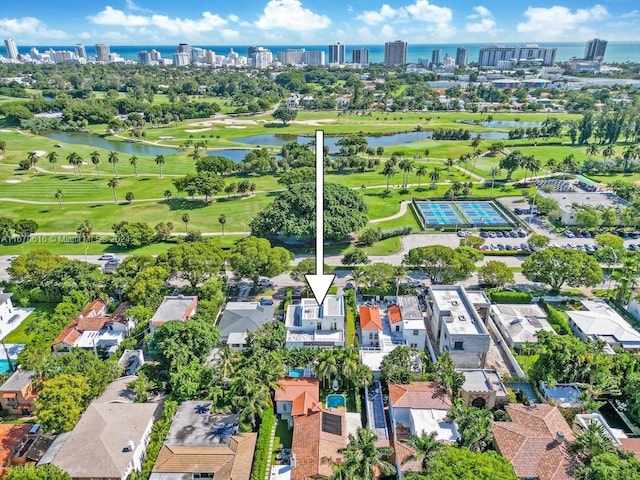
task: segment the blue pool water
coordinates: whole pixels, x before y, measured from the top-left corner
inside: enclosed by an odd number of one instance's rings
[[[297,378],[301,378],[304,376],[305,370],[304,368],[294,368],[289,371],[289,377]]]
[[[468,225],[477,227],[488,226],[510,226],[511,222],[498,211],[492,202],[416,202],[416,205],[422,218],[426,226],[430,227],[437,226],[445,226]]]
[[[346,399],[344,395],[338,394],[331,394],[326,396],[326,403],[328,408],[346,408]]]
[[[7,359],[0,359],[0,373],[10,372],[9,362]]]

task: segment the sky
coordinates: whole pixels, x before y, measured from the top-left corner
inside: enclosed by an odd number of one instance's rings
[[[205,45],[248,45],[325,44],[339,42],[350,44],[381,44],[387,41],[399,39],[413,43],[466,43],[582,41],[596,37],[614,41],[640,41],[640,3],[636,0],[602,0],[591,3],[587,0],[524,0],[385,0],[112,0],[34,0],[22,1],[2,0],[0,12],[0,38],[13,37],[19,45],[69,45],[77,43],[108,43],[114,45],[169,45],[182,42]]]

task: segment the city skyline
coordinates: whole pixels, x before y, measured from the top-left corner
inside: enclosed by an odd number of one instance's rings
[[[206,44],[276,44],[379,43],[381,38],[391,41],[397,39],[412,43],[469,43],[478,42],[523,43],[557,41],[584,41],[601,36],[611,41],[639,41],[640,37],[636,32],[640,26],[640,11],[633,0],[606,0],[586,4],[575,0],[556,2],[541,0],[531,4],[504,4],[495,0],[471,3],[448,0],[394,0],[375,2],[360,0],[344,3],[331,0],[320,3],[307,0],[244,0],[240,2],[205,6],[199,0],[176,3],[165,0],[115,0],[104,3],[80,4],[66,0],[53,4],[37,0],[25,4],[14,2],[4,5],[0,18],[0,36],[13,38],[18,44],[49,45],[66,45],[78,43],[105,43],[113,45],[133,45],[166,44],[182,42]]]

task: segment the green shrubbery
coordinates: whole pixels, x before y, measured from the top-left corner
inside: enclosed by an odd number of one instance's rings
[[[380,240],[384,240],[389,238],[407,235],[412,232],[412,226],[405,226],[403,227],[397,227],[395,228],[382,230],[380,233]]]
[[[571,333],[571,329],[565,317],[561,311],[555,308],[543,299],[541,299],[541,304],[547,313],[547,320],[557,333],[561,335],[566,335]]]
[[[492,292],[490,294],[492,302],[496,303],[511,304],[526,304],[531,303],[532,299],[532,295],[527,292],[511,291],[498,291]]]
[[[251,474],[251,480],[264,480],[267,466],[268,458],[271,453],[269,448],[271,433],[275,419],[275,415],[272,409],[267,409],[262,418],[262,422],[259,430],[257,444],[254,456],[253,466]]]

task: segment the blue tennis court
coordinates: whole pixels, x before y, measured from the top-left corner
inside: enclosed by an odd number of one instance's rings
[[[509,224],[505,217],[498,212],[492,203],[488,202],[471,202],[469,203],[459,203],[456,205],[469,220],[473,225],[488,225],[492,226],[509,225]]]
[[[422,219],[425,227],[459,226],[470,227],[497,226],[511,226],[512,224],[496,207],[493,202],[487,201],[434,202],[424,201],[416,201],[414,204],[418,210],[419,215]]]
[[[445,225],[454,225],[463,223],[451,203],[443,202],[428,202],[424,203],[417,203],[417,205],[423,218],[428,226]]]

